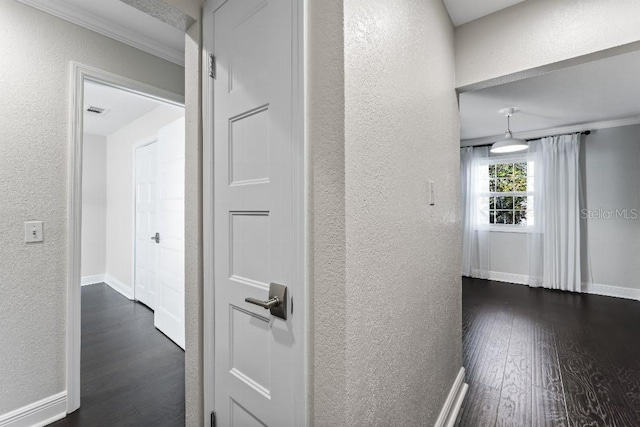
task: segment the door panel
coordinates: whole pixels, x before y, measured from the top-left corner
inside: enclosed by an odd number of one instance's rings
[[[154,318],[155,326],[182,348],[185,346],[184,274],[184,176],[185,122],[182,118],[160,129],[158,143],[159,147],[160,177],[159,231],[160,235],[158,273],[158,300]]]
[[[286,285],[293,296],[303,284],[295,281],[296,261],[294,254],[294,208],[295,150],[292,132],[292,1],[229,0],[214,12],[214,52],[217,63],[217,77],[214,83],[214,205],[215,387],[215,408],[219,426],[295,426],[295,369],[299,336],[296,322],[301,322],[289,309],[287,320],[271,316],[269,311],[244,301],[248,297],[268,301],[270,282]]]
[[[135,258],[134,263],[135,267],[134,290],[135,299],[143,303],[152,309],[155,309],[156,301],[157,278],[156,273],[158,253],[158,246],[151,238],[157,232],[157,206],[158,202],[157,191],[157,167],[158,157],[157,144],[155,142],[135,149],[136,207],[136,227]]]

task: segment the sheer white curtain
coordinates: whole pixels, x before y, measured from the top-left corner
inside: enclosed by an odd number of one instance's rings
[[[529,285],[578,292],[581,292],[580,235],[580,170],[579,166],[580,134],[549,137],[530,142],[530,150],[534,159],[534,221],[529,226]]]
[[[490,264],[489,253],[489,235],[488,206],[483,206],[483,203],[488,203],[488,198],[480,196],[482,193],[486,193],[488,188],[488,169],[487,165],[488,153],[488,147],[463,147],[461,151],[461,173],[462,207],[463,239],[462,275],[470,277],[489,279]]]

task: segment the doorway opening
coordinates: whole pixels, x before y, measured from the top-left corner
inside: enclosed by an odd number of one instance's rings
[[[640,89],[633,70],[640,71],[640,50],[602,51],[597,58],[577,64],[567,62],[549,65],[545,70],[528,70],[533,74],[526,78],[504,77],[504,81],[483,82],[480,88],[460,93],[462,201],[463,209],[463,275],[462,296],[464,364],[469,373],[469,396],[462,408],[459,425],[475,424],[634,425],[639,418],[638,404],[628,398],[640,385],[640,377],[628,377],[640,355],[639,346],[631,346],[640,293],[637,284],[640,225],[637,212],[639,206],[640,110],[636,102]],[[495,141],[527,140],[523,151],[496,152]],[[515,120],[511,120],[512,138],[502,139],[506,114],[514,114]],[[590,403],[575,397],[577,388],[596,398]],[[528,367],[515,373],[514,364]],[[524,392],[516,397],[511,386]]]
[[[67,357],[69,398],[67,412],[84,423],[107,418],[134,422],[159,417],[158,422],[174,421],[178,426],[184,422],[184,159],[185,137],[184,105],[182,96],[73,63],[74,78],[70,184],[70,249]]]

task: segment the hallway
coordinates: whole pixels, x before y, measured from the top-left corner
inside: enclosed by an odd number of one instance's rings
[[[622,299],[531,288],[525,286],[463,278],[463,358],[469,390],[458,420],[458,426],[485,426],[502,425],[525,426],[640,426],[640,344],[637,333],[640,322],[640,302]]]
[[[82,286],[81,408],[51,426],[60,426],[184,426],[184,352],[154,327],[152,311],[142,304],[128,300],[105,284]]]

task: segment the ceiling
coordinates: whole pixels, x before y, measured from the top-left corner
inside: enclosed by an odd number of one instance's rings
[[[119,0],[17,0],[19,1],[84,27],[175,63],[184,66],[184,32],[177,29]]]
[[[527,138],[534,137],[526,133],[539,133],[545,130],[582,125],[600,127],[611,127],[602,122],[615,121],[609,125],[637,123],[640,113],[640,52],[632,52],[563,69],[543,75],[480,90],[460,94],[461,140],[469,140],[500,135],[506,130],[506,118],[498,111],[506,107],[516,107],[519,111],[511,118],[511,129],[515,136]],[[489,141],[471,141],[472,145]]]
[[[443,0],[450,17],[454,25],[458,26],[506,8],[525,1],[526,0]]]
[[[104,136],[108,136],[156,108],[163,104],[161,102],[150,98],[123,90],[93,82],[87,81],[84,87],[84,104],[83,133]],[[104,115],[99,116],[85,112],[89,106],[102,108],[106,110]]]

